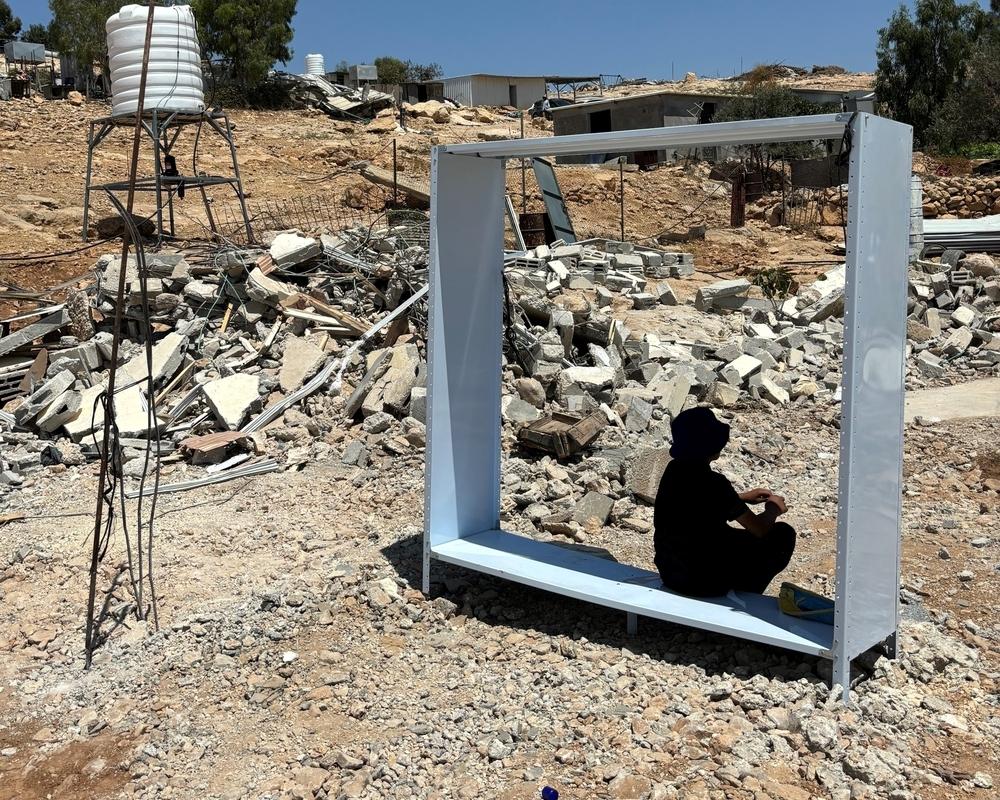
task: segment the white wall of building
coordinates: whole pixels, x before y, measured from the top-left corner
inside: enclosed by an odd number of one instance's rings
[[[473,75],[444,79],[444,95],[463,105],[496,106],[511,105],[511,86],[515,87],[516,107],[527,110],[536,100],[543,98],[545,91],[545,81],[543,77],[527,77],[480,75]]]

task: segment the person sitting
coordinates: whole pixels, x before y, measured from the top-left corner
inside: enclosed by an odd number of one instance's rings
[[[670,451],[671,459],[660,482],[654,508],[654,541],[655,563],[665,587],[680,594],[698,597],[722,596],[733,590],[763,593],[774,577],[788,566],[795,546],[796,534],[791,526],[778,520],[787,510],[784,498],[766,489],[759,488],[739,494],[725,476],[712,470],[711,466],[729,441],[730,427],[717,419],[709,408],[697,407],[680,413],[672,423],[673,444]],[[761,513],[754,513],[748,505],[764,505]],[[743,530],[728,525],[733,521],[739,522]]]

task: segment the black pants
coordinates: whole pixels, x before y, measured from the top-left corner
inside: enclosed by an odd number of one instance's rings
[[[665,587],[680,594],[697,597],[712,597],[725,595],[732,590],[762,594],[777,574],[788,566],[795,547],[796,533],[790,525],[778,521],[764,537],[756,537],[746,531],[728,528],[718,537],[711,537],[719,542],[710,555],[701,560],[679,558],[670,553],[657,555],[657,566]]]

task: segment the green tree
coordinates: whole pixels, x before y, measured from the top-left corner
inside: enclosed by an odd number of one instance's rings
[[[408,60],[406,63],[406,75],[407,81],[414,82],[430,81],[438,79],[443,76],[443,71],[440,65],[434,62],[427,64],[420,64]]]
[[[397,58],[390,56],[381,56],[374,59],[373,65],[378,69],[378,79],[379,83],[387,85],[400,85],[407,82],[407,74],[408,72],[407,63]]]
[[[945,100],[936,110],[933,120],[926,133],[927,143],[936,150],[951,153],[977,144],[997,142],[1000,138],[1000,30],[994,29],[981,35],[967,64],[965,78],[961,85],[954,87]]]
[[[44,45],[50,47],[50,27],[39,23],[34,23],[22,32],[21,39],[24,41]]]
[[[49,0],[49,6],[53,16],[50,26],[49,45],[59,50],[61,54],[72,58],[83,73],[86,93],[89,97],[95,64],[101,66],[101,78],[106,92],[110,90],[108,79],[109,72],[105,25],[107,19],[121,8],[120,0]]]
[[[724,102],[713,118],[712,122],[723,122],[801,116],[839,111],[839,106],[816,104],[797,95],[790,89],[768,80],[753,82],[742,91]],[[776,180],[772,167],[779,159],[806,158],[817,154],[816,146],[810,142],[793,142],[774,145],[751,145],[740,147],[738,151],[746,163],[748,171],[759,174],[767,187],[771,188],[772,179]]]
[[[13,15],[10,5],[4,0],[0,0],[0,42],[16,38],[21,29],[21,20]]]
[[[222,61],[234,86],[246,95],[264,82],[276,62],[287,63],[293,55],[289,47],[293,37],[291,22],[296,12],[297,0],[193,0],[192,5],[198,23],[200,43],[205,56]]]
[[[923,144],[937,110],[954,88],[963,84],[969,61],[975,42],[1000,10],[1000,3],[991,0],[992,14],[988,14],[976,3],[961,4],[951,0],[917,0],[914,14],[905,6],[900,6],[879,33],[875,90],[878,97],[895,119],[913,125],[916,142]]]

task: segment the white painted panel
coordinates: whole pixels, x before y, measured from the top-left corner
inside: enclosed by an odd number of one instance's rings
[[[833,630],[830,625],[790,617],[780,612],[775,598],[748,593],[733,593],[723,598],[689,598],[663,590],[657,573],[578,551],[496,530],[434,546],[432,553],[435,558],[545,590],[628,612],[815,655],[828,655]]]
[[[505,194],[503,165],[500,161],[450,155],[435,147],[432,157],[430,312],[425,541],[435,544],[497,527],[499,516],[499,461],[502,265]]]
[[[845,321],[838,538],[836,651],[842,664],[894,633],[897,627],[901,498],[908,242],[912,133],[910,127],[871,115],[860,115],[855,119],[851,157]]]

